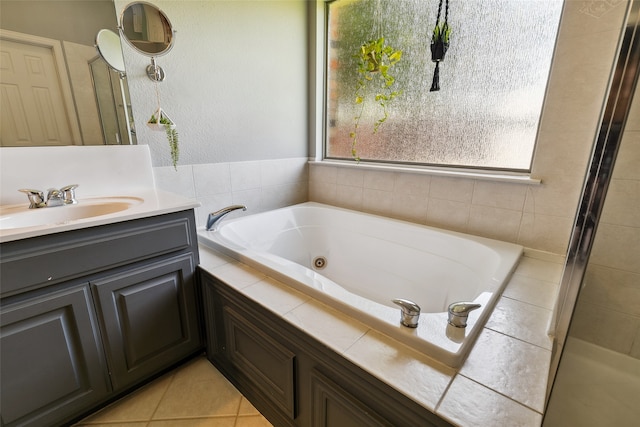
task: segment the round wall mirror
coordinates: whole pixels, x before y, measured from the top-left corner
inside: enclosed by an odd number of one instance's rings
[[[174,31],[169,20],[163,12],[155,6],[146,2],[135,2],[130,4],[125,8],[120,17],[120,30],[125,39],[132,47],[141,53],[148,56],[155,57],[163,55],[170,51],[173,46],[175,36]]]
[[[102,29],[97,33],[96,40],[96,46],[99,53],[109,66],[120,73],[125,73],[125,66],[122,53],[120,37],[114,32],[108,29]]]

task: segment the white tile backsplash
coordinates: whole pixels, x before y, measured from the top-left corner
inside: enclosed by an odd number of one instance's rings
[[[248,207],[246,212],[233,212],[229,217],[251,214],[304,202],[309,199],[307,158],[282,159],[226,163],[201,164],[178,166],[177,171],[172,167],[160,167],[152,168],[157,188],[197,199],[203,205],[196,209],[196,221],[198,226],[204,226],[208,214],[231,204],[242,204]]]

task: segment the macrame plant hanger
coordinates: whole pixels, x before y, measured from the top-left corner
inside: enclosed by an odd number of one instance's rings
[[[448,23],[449,0],[444,0],[439,0],[438,12],[430,46],[431,50],[432,61],[436,63],[434,71],[432,85],[429,91],[440,91],[439,76],[439,65],[441,61],[443,61],[447,50],[449,46],[450,29]],[[441,27],[440,20],[443,3],[443,1],[445,2],[445,8],[444,21]]]
[[[157,103],[156,109],[155,109],[151,120],[147,124],[151,129],[159,131],[166,131],[166,124],[170,124],[169,125],[171,129],[175,129],[176,126],[172,119],[171,119],[161,107],[160,94],[157,80],[154,84],[155,91]]]

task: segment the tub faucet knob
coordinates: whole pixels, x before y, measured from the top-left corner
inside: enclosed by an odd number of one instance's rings
[[[394,299],[391,301],[401,307],[401,324],[407,327],[413,328],[417,328],[421,309],[419,305],[412,301],[404,299]]]
[[[477,309],[481,307],[481,305],[476,303],[470,302],[456,302],[449,305],[448,310],[448,323],[453,326],[459,328],[465,328],[467,325],[468,316],[470,312]]]

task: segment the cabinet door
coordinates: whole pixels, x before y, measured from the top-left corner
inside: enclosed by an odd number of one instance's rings
[[[91,282],[93,292],[96,297],[101,326],[105,342],[105,348],[111,372],[113,389],[120,390],[169,366],[195,351],[202,345],[198,325],[194,281],[195,262],[191,253],[154,262],[97,280]]]
[[[224,310],[226,333],[226,349],[229,360],[234,366],[266,396],[270,397],[271,401],[292,419],[296,418],[295,403],[295,355],[285,347],[258,327],[254,326],[256,320],[247,314],[243,315],[227,305]]]
[[[1,388],[2,426],[25,425],[34,426],[59,424],[89,408],[106,397],[110,390],[96,322],[91,308],[92,304],[88,285],[32,298],[22,302],[2,307],[0,348],[1,358]]]
[[[350,427],[357,427],[366,426],[375,427],[392,426],[392,423],[388,422],[378,415],[373,409],[368,407],[357,399],[354,395],[346,391],[336,383],[314,369],[311,373],[311,385],[313,404],[313,427],[329,427],[333,426]]]

